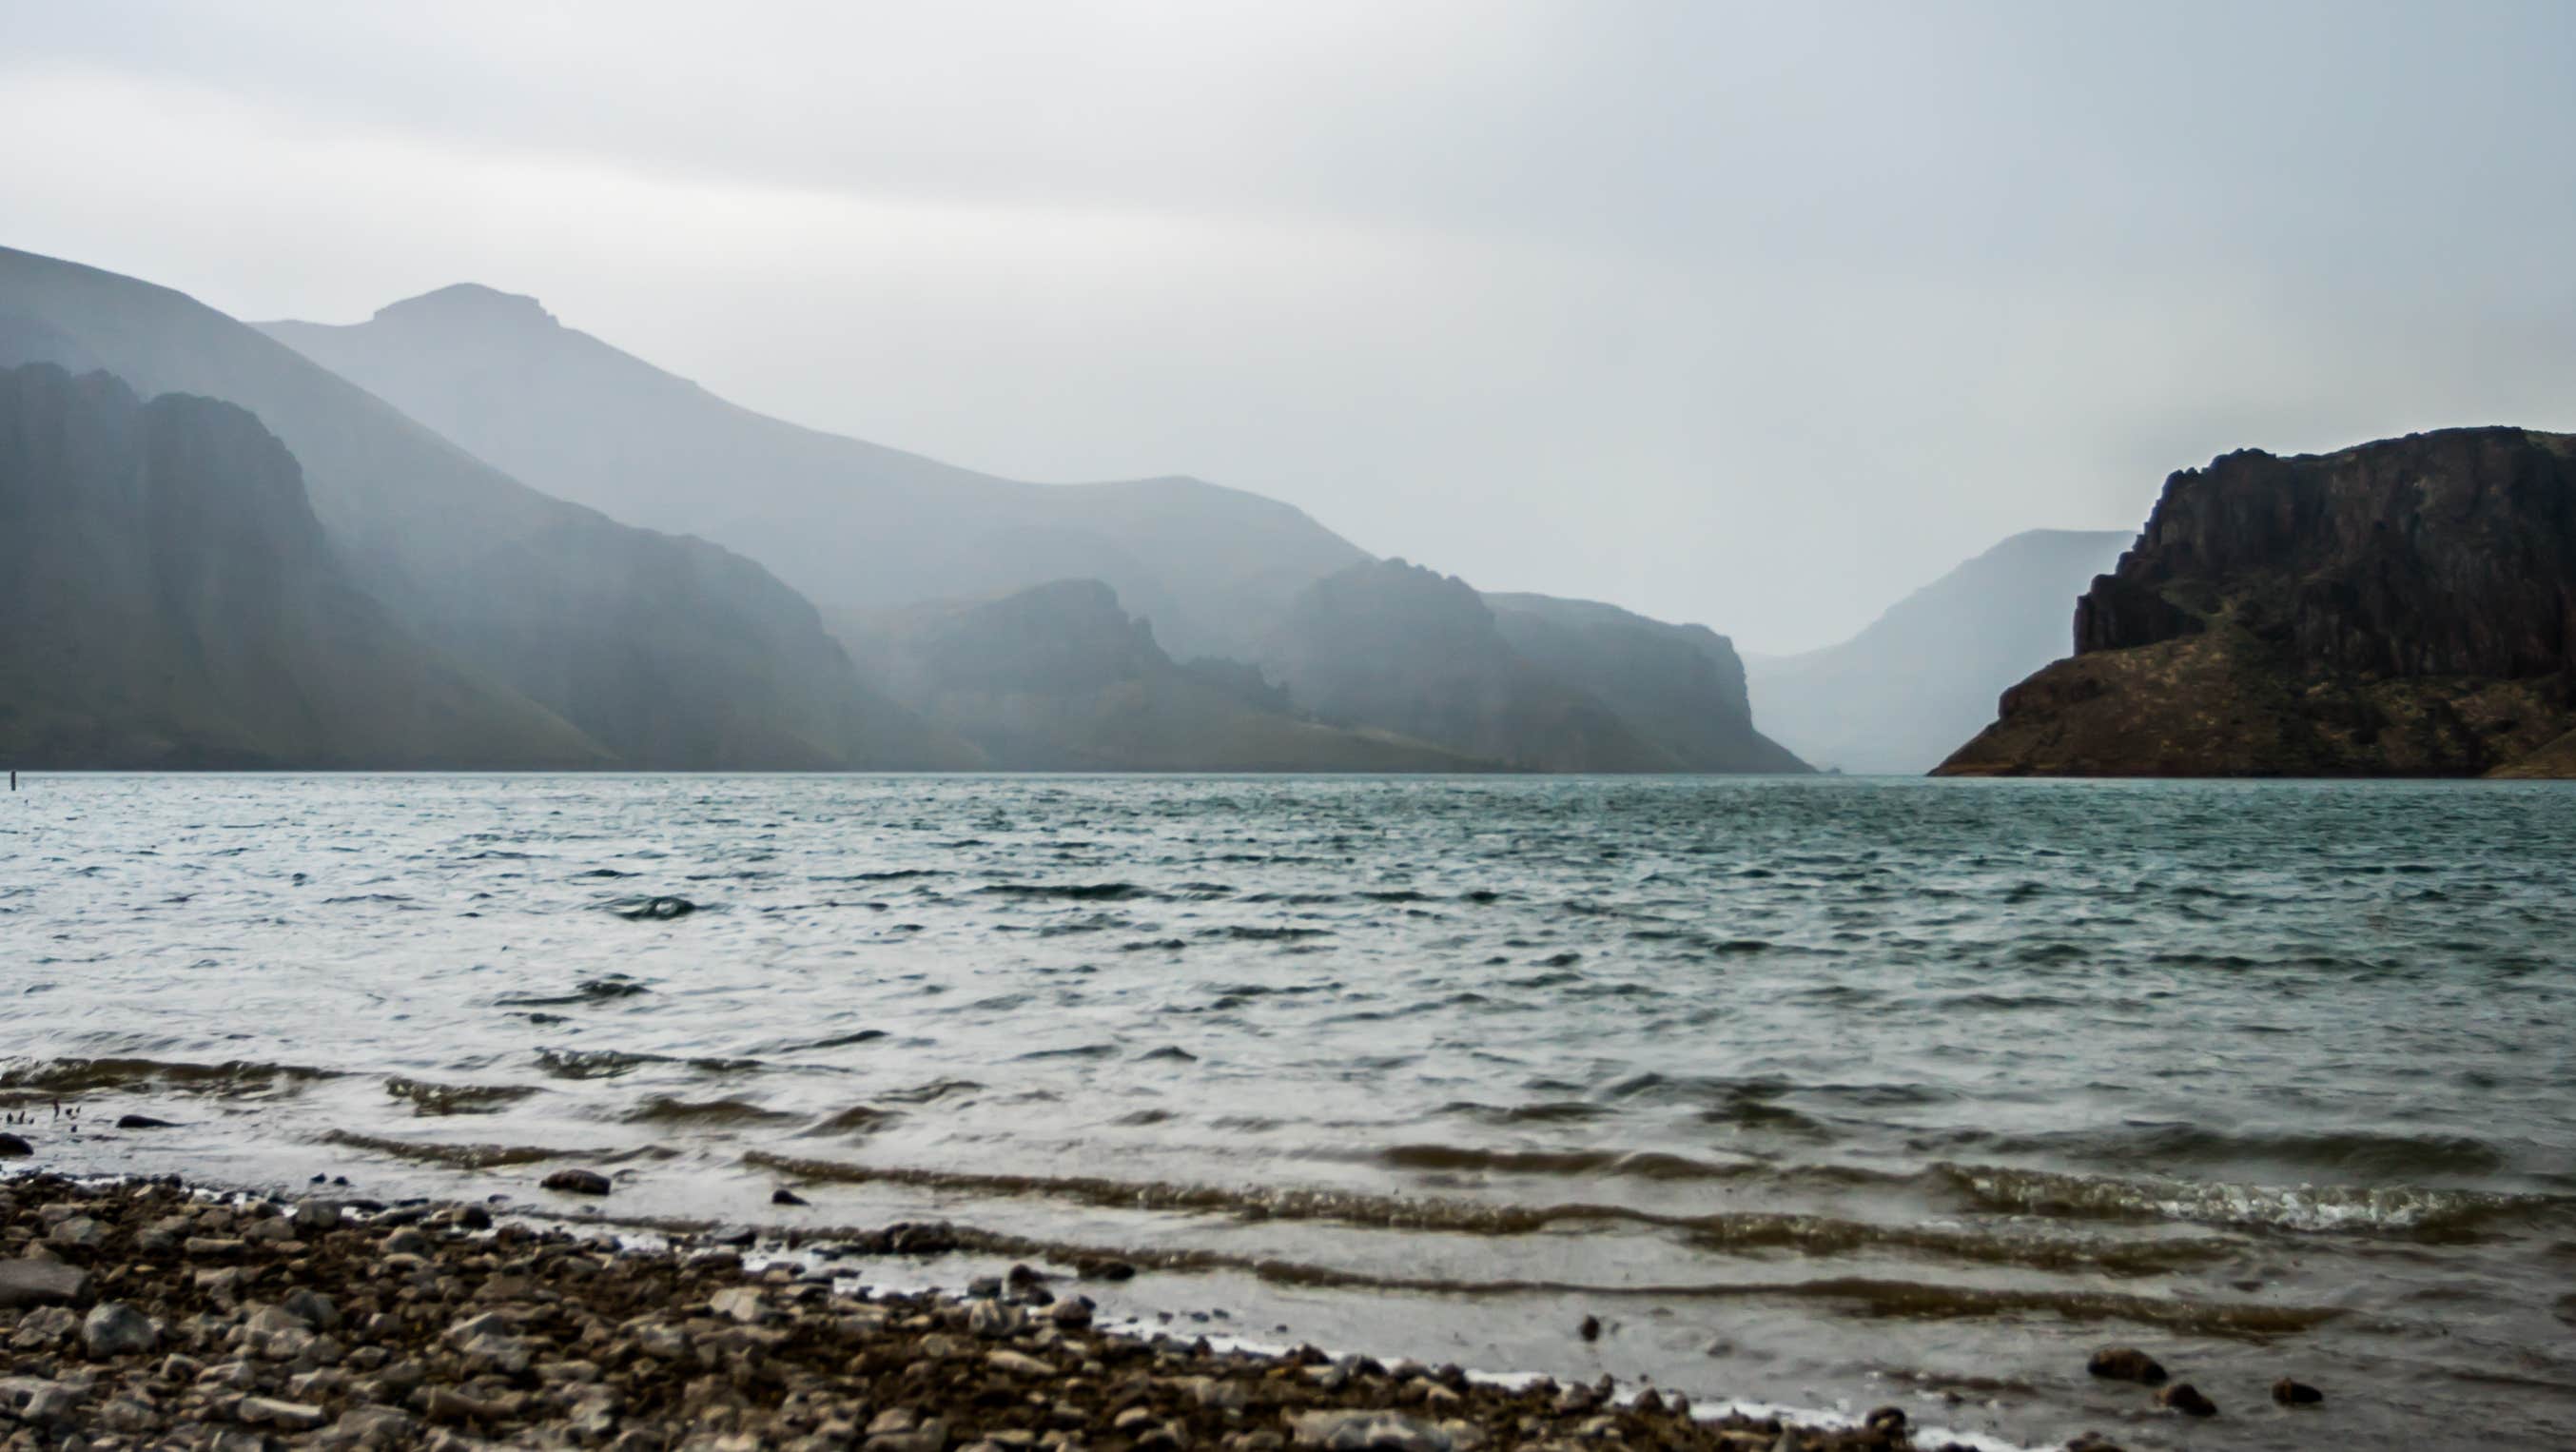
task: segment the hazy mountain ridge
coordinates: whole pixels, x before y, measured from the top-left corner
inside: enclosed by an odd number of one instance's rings
[[[1917,774],[1929,770],[1993,717],[1996,700],[2004,689],[2071,651],[2067,605],[2136,538],[2129,532],[2031,530],[2009,537],[1896,603],[1859,634],[1835,645],[1794,655],[1747,660],[1750,689],[1763,730],[1816,765],[1861,774]]]
[[[1093,579],[1049,583],[994,600],[936,603],[839,622],[854,655],[908,705],[982,752],[978,765],[1000,769],[1210,771],[1447,771],[1492,769],[1490,765],[1427,744],[1305,721],[1286,712],[1284,694],[1262,682],[1256,672],[1233,662],[1175,663],[1155,642],[1150,625],[1123,612],[1110,586]]]
[[[2044,669],[2003,695],[2000,718],[1943,764],[1943,774],[2128,775],[2409,775],[2554,774],[2570,768],[2564,737],[2576,727],[2576,437],[2500,427],[2413,434],[2325,454],[2283,458],[2247,449],[2171,476],[2138,543],[2076,603],[2073,658]]]
[[[66,769],[202,767],[579,767],[603,764],[607,754],[553,712],[477,675],[421,642],[346,577],[308,503],[298,463],[254,416],[226,402],[170,393],[144,403],[116,377],[33,364],[0,370],[0,758],[15,766]]]
[[[252,411],[301,462],[308,498],[346,573],[432,646],[564,717],[625,767],[791,769],[952,764],[955,751],[897,706],[865,689],[812,607],[756,564],[705,542],[637,529],[529,489],[287,347],[170,289],[32,254],[0,248],[0,362],[73,360],[113,371],[143,394],[196,392]]]
[[[536,486],[623,518],[698,535],[757,558],[819,604],[835,611],[878,611],[928,599],[980,598],[1069,578],[1100,578],[1180,652],[1244,655],[1264,622],[1307,582],[1368,556],[1292,506],[1243,491],[1177,476],[1104,484],[1046,485],[1009,480],[763,416],[558,321],[533,299],[463,283],[387,306],[363,324],[268,323],[266,332],[384,397],[458,443]]]

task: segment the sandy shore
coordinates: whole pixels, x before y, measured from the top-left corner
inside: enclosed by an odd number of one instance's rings
[[[1187,1451],[1443,1452],[1519,1448],[1667,1448],[1706,1452],[1897,1452],[1919,1446],[1895,1408],[1856,1428],[1818,1429],[1735,1415],[1708,1419],[1650,1389],[1472,1380],[1456,1368],[1332,1358],[1309,1347],[1276,1356],[1096,1328],[1076,1268],[1021,1267],[962,1296],[866,1292],[866,1257],[938,1235],[898,1230],[819,1270],[747,1266],[740,1250],[682,1239],[645,1249],[549,1226],[494,1221],[482,1206],[306,1200],[292,1205],[202,1193],[169,1181],[95,1185],[36,1174],[0,1181],[0,1446],[59,1448],[469,1447],[862,1448],[869,1452]]]

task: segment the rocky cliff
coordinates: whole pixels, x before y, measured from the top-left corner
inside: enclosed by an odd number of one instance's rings
[[[2529,775],[2568,754],[2546,749],[2576,727],[2576,437],[2497,427],[2412,435],[2319,456],[2279,457],[2247,450],[2172,476],[2138,543],[2076,602],[2072,658],[2042,670],[2002,696],[2000,719],[1942,764],[1942,774],[2185,775]]]
[[[605,764],[608,755],[558,716],[427,646],[346,577],[308,503],[298,463],[252,414],[210,399],[166,394],[145,404],[118,378],[39,364],[0,370],[0,760],[13,767],[140,769],[180,767],[579,767]]]

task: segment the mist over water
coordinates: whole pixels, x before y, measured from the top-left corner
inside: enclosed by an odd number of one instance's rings
[[[2310,1433],[2261,1400],[2282,1373],[2326,1387],[2337,1445],[2398,1448],[2475,1424],[2498,1446],[2560,1446],[2576,1436],[2576,1068],[2566,946],[2576,940],[2576,797],[2548,786],[1655,779],[109,777],[46,777],[0,805],[7,1100],[83,1096],[89,1124],[147,1111],[180,1128],[44,1141],[57,1163],[265,1185],[338,1172],[374,1194],[514,1194],[565,1162],[615,1171],[608,1215],[842,1226],[943,1216],[1001,1255],[1102,1251],[1169,1268],[1116,1290],[1123,1310],[1208,1315],[1207,1329],[1554,1374],[1644,1376],[1704,1398],[1907,1405],[1921,1420],[2041,1444],[2095,1427],[2132,1446],[2181,1445],[2187,1434],[2081,1370],[2093,1344],[2142,1344],[2221,1402],[2188,1445],[2259,1447]],[[778,1183],[814,1204],[773,1209]]]

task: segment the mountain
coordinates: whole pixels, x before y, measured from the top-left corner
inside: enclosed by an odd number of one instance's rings
[[[1605,630],[1626,649],[1641,648],[1669,666],[1681,652],[1670,649],[1674,640],[1637,631],[1623,611],[1537,597],[1503,597],[1521,604],[1499,611],[1464,581],[1400,560],[1362,562],[1316,582],[1300,593],[1265,643],[1261,663],[1315,719],[1338,725],[1382,730],[1522,769],[1593,772],[1654,772],[1698,769],[1678,750],[1625,718],[1602,698],[1554,673],[1513,644],[1505,627],[1556,655],[1580,651],[1587,632]],[[1694,650],[1674,691],[1688,697],[1692,682],[1716,675],[1715,662]],[[1661,704],[1652,688],[1639,685],[1634,698]]]
[[[422,641],[482,677],[552,710],[626,768],[813,769],[947,764],[953,757],[936,733],[865,687],[809,603],[754,563],[709,543],[631,527],[525,486],[290,348],[177,292],[76,264],[0,248],[0,365],[39,360],[115,372],[142,395],[191,392],[252,411],[300,461],[308,499],[346,579],[380,602]]]
[[[1793,753],[1754,728],[1747,692],[1746,668],[1729,640],[1704,626],[1666,624],[1608,604],[1530,594],[1486,593],[1481,597],[1493,614],[1497,633],[1516,654],[1557,681],[1597,700],[1644,740],[1668,755],[1673,771],[1799,773],[1811,769]]]
[[[1354,771],[1446,771],[1491,769],[1483,763],[1415,741],[1301,720],[1289,714],[1285,695],[1249,667],[1224,660],[1177,664],[1157,646],[1150,624],[1126,615],[1109,586],[1097,580],[1053,582],[989,601],[924,605],[841,624],[855,656],[905,704],[974,745],[988,768],[1055,770]]]
[[[420,641],[345,576],[309,505],[297,461],[249,412],[208,399],[167,393],[145,404],[118,378],[34,364],[0,370],[0,761],[51,769],[565,767],[600,765],[606,754],[553,712],[469,671]]]
[[[1300,587],[1368,556],[1288,504],[1183,477],[1084,485],[1023,484],[761,416],[559,322],[533,299],[467,284],[392,304],[359,325],[272,322],[267,332],[523,480],[625,520],[697,535],[760,560],[829,612],[873,612],[931,599],[983,598],[1072,577],[1102,580],[1177,653],[1248,656],[1252,641]]]
[[[2139,542],[2075,604],[2073,658],[2045,668],[2003,695],[2000,718],[1939,768],[1951,775],[2390,775],[2563,774],[2576,765],[2565,736],[2576,727],[2576,436],[2478,427],[2412,435],[2317,456],[2278,457],[2249,449],[2171,476]]]
[[[2096,575],[2111,568],[2134,534],[2034,529],[2011,537],[1903,599],[1853,638],[1812,652],[1747,660],[1750,689],[1765,730],[1809,761],[1857,774],[1921,774],[1992,718],[2002,690],[2071,651],[2065,612]]]

